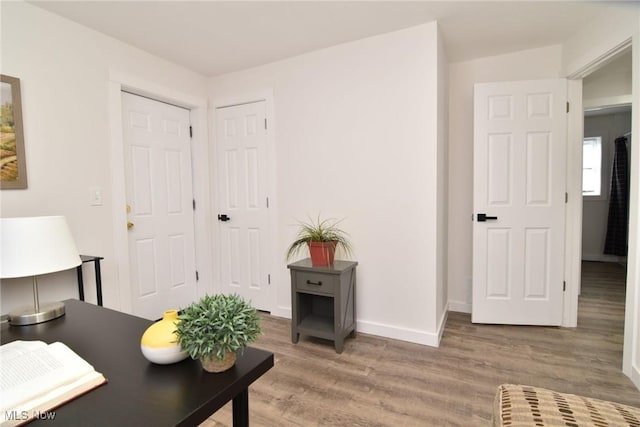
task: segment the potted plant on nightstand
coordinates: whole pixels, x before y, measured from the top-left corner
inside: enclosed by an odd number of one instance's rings
[[[237,295],[229,295],[217,294],[212,296],[208,295],[186,307],[179,316],[180,321],[176,325],[176,334],[178,338],[178,344],[194,359],[200,359],[204,369],[209,372],[222,372],[230,368],[235,364],[237,352],[242,350],[249,344],[255,341],[261,330],[257,310]]]
[[[328,266],[333,264],[336,249],[339,248],[347,255],[351,254],[352,250],[352,245],[347,233],[337,226],[342,220],[328,219],[322,220],[318,217],[316,221],[310,220],[305,222],[299,221],[299,230],[295,240],[289,247],[287,253],[287,260],[289,260],[302,250],[308,247],[313,266]]]

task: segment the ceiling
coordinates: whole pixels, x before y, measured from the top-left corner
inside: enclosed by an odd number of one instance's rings
[[[640,7],[638,2],[617,3],[596,1],[507,1],[290,1],[81,1],[31,0],[30,3],[207,76],[212,76],[256,66],[346,42],[438,20],[449,60],[454,62],[561,43],[599,14],[604,7]]]

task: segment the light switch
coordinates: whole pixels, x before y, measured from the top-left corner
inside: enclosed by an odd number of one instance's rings
[[[90,187],[89,205],[94,206],[101,206],[102,204],[102,191],[100,187]]]

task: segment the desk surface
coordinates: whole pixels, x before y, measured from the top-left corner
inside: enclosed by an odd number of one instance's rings
[[[190,359],[171,365],[155,365],[146,360],[140,351],[140,338],[151,321],[76,300],[65,300],[66,314],[60,318],[40,324],[28,326],[3,326],[0,338],[2,343],[18,340],[41,340],[49,343],[57,341],[63,342],[91,364],[108,379],[108,383],[56,409],[55,420],[39,421],[47,424],[107,426],[150,425],[158,426],[175,425],[197,425],[244,390],[273,366],[273,354],[259,349],[247,348],[238,358],[235,366],[225,373],[213,374],[205,372],[198,361]]]

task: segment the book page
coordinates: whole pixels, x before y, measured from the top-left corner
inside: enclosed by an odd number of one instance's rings
[[[52,417],[47,419],[55,419],[55,412],[50,411],[79,396],[90,391],[107,382],[103,375],[94,371],[73,382],[56,388],[29,401],[21,403],[21,404],[0,416],[0,427],[10,427],[20,425],[32,418],[37,417]]]
[[[62,386],[71,383],[88,374],[95,371],[92,366],[65,345],[59,342],[48,345],[42,342],[17,341],[0,346],[0,413],[15,409],[21,404]]]

